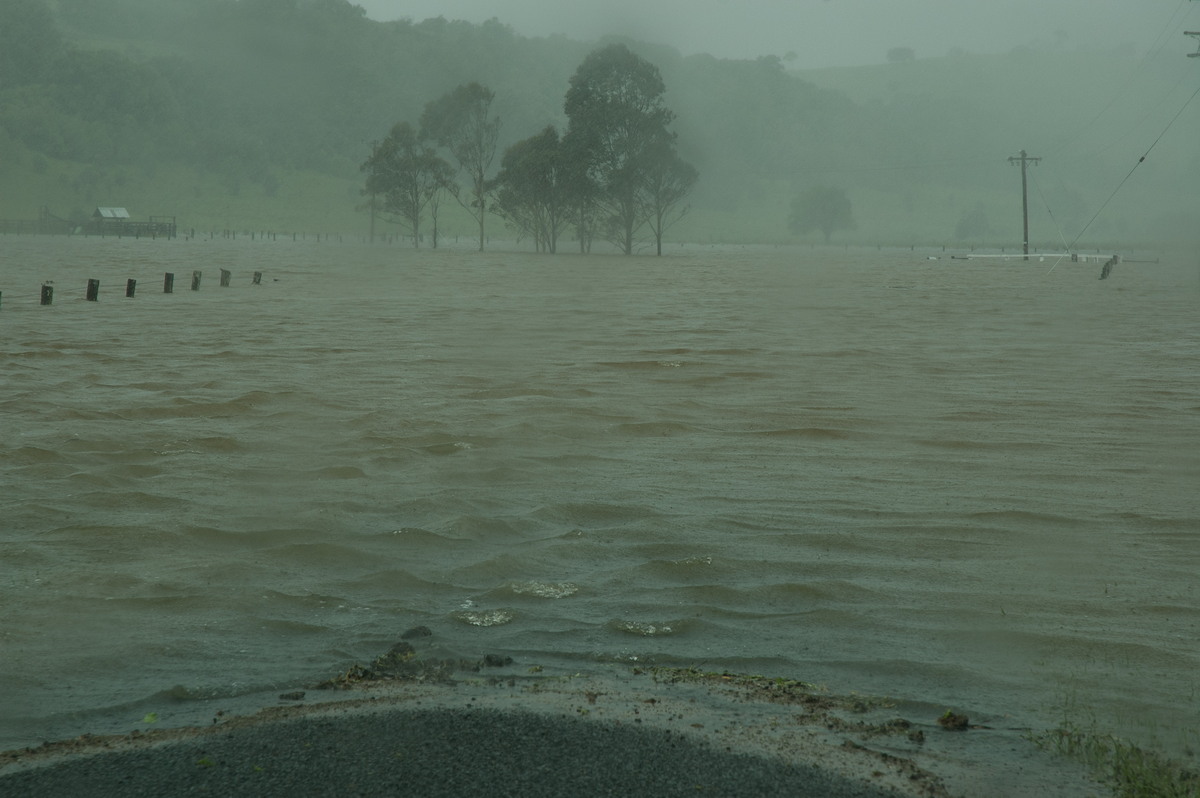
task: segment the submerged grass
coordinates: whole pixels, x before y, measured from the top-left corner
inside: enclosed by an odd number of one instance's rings
[[[1115,795],[1121,798],[1200,798],[1200,773],[1155,752],[1146,750],[1112,735],[1085,731],[1069,724],[1056,729],[1030,735],[1030,740],[1042,748],[1082,761],[1113,787]]]
[[[1042,732],[1029,732],[1026,736],[1039,747],[1081,762],[1112,787],[1114,795],[1120,798],[1200,798],[1200,761],[1195,757],[1200,745],[1199,730],[1176,718],[1108,716],[1101,718],[1085,687],[1072,677],[1062,684],[1060,715],[1055,728]],[[1186,711],[1196,706],[1200,683],[1195,682],[1175,695],[1185,717],[1194,713]],[[1137,737],[1120,737],[1110,731],[1114,725]]]

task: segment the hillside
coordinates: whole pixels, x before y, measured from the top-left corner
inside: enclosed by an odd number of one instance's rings
[[[1112,201],[1088,233],[1114,241],[1148,234],[1146,239],[1183,237],[1197,219],[1197,206],[1191,199],[1200,174],[1200,149],[1194,145],[1200,125],[1200,102],[1186,103],[1200,81],[1200,73],[1185,59],[1140,59],[1127,50],[1070,52],[1024,49],[1005,55],[982,56],[962,54],[879,66],[803,71],[796,76],[851,98],[896,140],[886,150],[873,150],[863,169],[890,170],[906,181],[993,190],[972,192],[991,220],[1014,216],[1013,193],[1019,190],[1019,169],[1006,161],[1022,149],[1043,159],[1031,171],[1031,216],[1044,231],[1074,237],[1111,196]],[[1138,160],[1153,146],[1152,154],[1139,167]]]
[[[97,205],[124,205],[136,215],[175,214],[182,228],[364,231],[358,166],[395,121],[416,121],[425,103],[461,83],[479,79],[494,90],[502,127],[501,149],[551,124],[563,126],[562,100],[571,74],[598,42],[523,37],[501,23],[373,21],[346,0],[0,0],[0,186],[0,218],[34,218],[42,205],[60,215],[83,216]],[[945,243],[966,245],[1019,244],[1019,176],[1004,159],[1023,148],[1043,157],[1031,206],[1035,231],[1050,245],[1082,228],[1176,109],[1179,80],[1167,69],[1136,70],[1133,53],[1014,53],[1003,57],[959,56],[861,68],[789,73],[777,58],[742,61],[690,56],[651,43],[627,42],[663,73],[682,154],[701,171],[691,214],[671,233],[674,238],[705,242],[775,242],[796,240],[787,231],[788,204],[796,192],[821,183],[844,188],[853,200],[857,229],[834,240],[874,244]],[[1200,226],[1190,190],[1200,176],[1200,160],[1184,131],[1200,127],[1200,108],[1190,108],[1119,197],[1088,231],[1086,240],[1154,242]],[[468,233],[467,220],[447,218],[449,234]],[[1133,72],[1141,82],[1118,93],[1121,76]]]

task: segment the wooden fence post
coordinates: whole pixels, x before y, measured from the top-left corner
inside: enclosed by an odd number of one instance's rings
[[[202,272],[199,270],[194,270],[192,274],[191,290],[196,291],[200,289],[201,278]]]
[[[164,293],[173,293],[173,288],[174,274],[169,272],[164,274]]]
[[[131,278],[127,280],[126,292],[125,296],[128,298],[132,298],[135,296],[136,284],[136,279]]]
[[[89,279],[88,282],[86,294],[86,299],[89,301],[98,301],[99,279]]]

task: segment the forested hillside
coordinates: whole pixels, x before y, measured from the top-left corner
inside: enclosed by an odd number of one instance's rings
[[[563,100],[571,74],[600,43],[520,36],[498,20],[479,25],[443,20],[375,22],[346,0],[0,0],[0,218],[32,218],[44,204],[60,215],[88,213],[95,205],[124,205],[136,214],[167,213],[196,228],[366,230],[360,164],[397,121],[416,122],[425,104],[461,84],[479,80],[495,93],[494,111],[501,118],[500,151],[552,125],[564,126]],[[945,74],[997,74],[1029,62],[1029,53],[990,60],[970,56],[796,76],[775,56],[742,62],[690,55],[652,44],[628,41],[629,47],[661,69],[681,153],[700,172],[689,216],[671,233],[678,238],[721,242],[789,241],[788,205],[797,192],[818,184],[842,188],[852,200],[858,228],[835,239],[868,243],[1019,243],[1019,181],[1004,160],[1022,148],[1062,144],[1067,134],[1046,135],[1099,110],[1106,91],[1092,84],[1071,119],[1045,118],[1016,123],[1022,108],[997,108],[997,86],[946,85]],[[1200,158],[1166,142],[1173,164],[1147,173],[1134,208],[1113,207],[1091,231],[1094,238],[1154,238],[1181,224],[1197,229],[1195,208],[1177,200],[1200,179]],[[1045,194],[1066,209],[1058,222],[1081,226],[1102,204],[1136,139],[1128,147],[1103,150],[1083,168],[1047,162]],[[1064,90],[1048,72],[1023,94],[1047,105]],[[1063,56],[1064,69],[1076,80],[1085,56]],[[1200,116],[1192,108],[1177,124],[1195,130]],[[1127,63],[1105,53],[1114,73]],[[1042,238],[1054,242],[1059,233],[1044,226]]]

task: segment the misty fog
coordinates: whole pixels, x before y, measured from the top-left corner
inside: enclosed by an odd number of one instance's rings
[[[751,59],[766,55],[792,56],[800,69],[885,64],[887,52],[896,47],[909,47],[921,58],[935,58],[959,51],[981,54],[1005,54],[1017,48],[1050,45],[1071,50],[1141,48],[1158,37],[1167,19],[1178,12],[1178,0],[1153,0],[1135,4],[1118,0],[1051,0],[1007,0],[975,4],[946,0],[910,0],[901,4],[882,0],[809,0],[791,3],[751,0],[734,3],[721,0],[661,0],[657,2],[574,0],[547,5],[536,0],[509,0],[498,13],[496,4],[473,0],[365,0],[360,4],[372,18],[382,20],[442,17],[480,23],[495,17],[524,35],[541,37],[559,34],[585,41],[615,35],[671,46],[685,55],[710,54],[720,58]]]
[[[394,123],[416,121],[424,105],[460,84],[482,79],[495,94],[495,112],[503,122],[493,176],[507,147],[551,125],[564,129],[563,96],[572,73],[605,36],[617,35],[662,73],[680,154],[699,171],[688,215],[670,233],[677,240],[704,243],[806,243],[823,237],[789,230],[789,208],[803,192],[828,186],[850,197],[854,224],[833,234],[833,243],[898,246],[1005,247],[1021,245],[1020,177],[1008,160],[1022,150],[1041,159],[1029,174],[1030,237],[1037,248],[1174,246],[1200,229],[1192,196],[1200,168],[1194,133],[1200,120],[1194,43],[1182,31],[1200,26],[1196,2],[995,4],[847,2],[711,4],[560,4],[548,9],[513,3],[499,19],[474,4],[283,2],[200,3],[116,0],[105,10],[79,0],[4,0],[12,9],[44,7],[48,17],[7,25],[5,148],[0,219],[32,219],[39,207],[72,219],[108,204],[177,215],[182,227],[365,230],[358,167]],[[454,236],[471,229],[465,214],[450,210],[445,222]]]
[[[1200,57],[1200,0],[624,0],[548,3],[543,0],[0,0],[0,795],[101,794],[85,772],[77,788],[38,763],[100,747],[81,767],[111,765],[112,793],[292,794],[340,779],[365,793],[478,794],[452,778],[481,771],[499,793],[797,795],[725,772],[670,775],[662,792],[642,788],[691,739],[702,760],[727,749],[756,777],[768,769],[739,752],[782,758],[791,780],[808,780],[813,763],[853,782],[855,795],[1093,796],[1107,777],[1148,794],[1195,795],[1200,707],[1200,503],[1200,342],[1195,321],[1200,230]],[[389,735],[414,728],[382,693],[446,720],[498,708],[506,731],[409,747]],[[378,735],[350,718],[335,738],[311,716],[316,751],[274,721],[362,695],[384,721]],[[265,758],[233,766],[206,748],[158,765],[174,747],[160,729],[227,741],[242,727]],[[621,725],[612,771],[531,721],[527,710],[558,716],[567,737]],[[508,737],[530,743],[533,765],[514,764]],[[1121,771],[1094,774],[1068,748]],[[111,753],[145,746],[146,768]],[[665,748],[628,743],[652,728]]]

